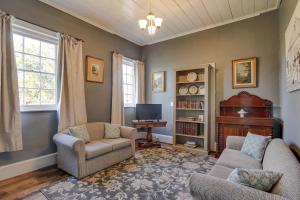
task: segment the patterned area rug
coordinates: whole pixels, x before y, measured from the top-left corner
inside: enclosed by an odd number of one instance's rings
[[[192,173],[207,173],[215,163],[215,159],[211,157],[180,150],[169,147],[170,148],[148,149],[137,151],[135,158],[131,158],[83,179],[79,180],[72,177],[65,179],[40,191],[50,200],[122,200],[126,199],[135,200],[164,200],[166,199],[187,200],[191,199],[188,187],[188,180]]]

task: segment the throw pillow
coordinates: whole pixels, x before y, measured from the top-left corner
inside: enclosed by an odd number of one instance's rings
[[[249,132],[246,137],[243,145],[241,151],[243,153],[250,156],[256,160],[260,162],[262,161],[265,151],[266,148],[268,144],[271,140],[271,137],[267,137],[259,135],[256,135]]]
[[[81,139],[86,143],[90,142],[90,138],[87,130],[86,125],[82,125],[78,126],[72,127],[69,128],[70,132],[71,135],[73,136]]]
[[[282,176],[283,174],[278,172],[268,171],[257,169],[247,169],[235,168],[231,173],[227,179],[228,181],[250,187],[267,192],[271,190],[273,186],[277,183]]]
[[[111,139],[120,138],[120,125],[114,124],[105,123],[105,138],[107,139]]]

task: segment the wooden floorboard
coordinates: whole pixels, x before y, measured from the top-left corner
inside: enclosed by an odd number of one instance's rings
[[[41,189],[52,184],[69,176],[64,172],[58,169],[57,169],[56,165],[48,167],[32,172],[26,174],[11,178],[6,180],[0,181],[0,200],[12,200],[16,199],[29,200],[46,200],[42,193],[39,192]]]

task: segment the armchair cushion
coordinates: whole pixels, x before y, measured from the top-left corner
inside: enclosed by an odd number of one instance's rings
[[[77,138],[80,138],[81,139],[86,143],[90,142],[90,138],[85,124],[81,125],[72,127],[69,128],[70,132],[71,135]]]
[[[114,124],[105,123],[105,137],[103,138],[110,139],[120,138],[120,125]]]
[[[215,165],[208,174],[209,175],[220,178],[225,179],[227,179],[230,174],[234,169],[227,167],[219,165]]]
[[[99,141],[94,141],[85,145],[86,157],[86,159],[91,159],[95,157],[99,156],[112,151],[113,149],[112,145],[110,144]]]
[[[225,166],[231,168],[239,168],[258,169],[262,169],[262,164],[256,160],[249,156],[244,154],[239,151],[230,149],[225,149],[222,153],[217,163],[219,165]]]
[[[127,147],[131,145],[131,140],[124,138],[118,138],[116,139],[102,139],[101,142],[107,143],[111,145],[112,145],[113,150],[116,150],[121,149]]]
[[[226,148],[237,150],[241,150],[245,139],[245,137],[241,136],[227,136],[226,143]]]

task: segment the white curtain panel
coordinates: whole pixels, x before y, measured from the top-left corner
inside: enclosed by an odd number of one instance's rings
[[[144,63],[140,61],[136,61],[135,63],[136,67],[136,82],[137,98],[137,102],[143,104],[141,103],[145,103],[145,70]]]
[[[1,49],[0,60],[1,64],[0,69],[0,152],[6,152],[22,150],[23,149],[22,140],[21,121],[18,88],[17,69],[15,61],[13,42],[12,23],[13,17],[4,13],[0,11],[0,43]]]
[[[87,119],[85,98],[84,79],[82,45],[82,41],[78,41],[78,40],[68,35],[62,34],[60,42],[59,58],[61,69],[61,83],[59,105],[59,123],[58,130],[61,131],[69,127],[86,123]]]
[[[111,123],[114,124],[119,124],[123,125],[125,124],[124,115],[124,109],[123,94],[122,75],[122,61],[123,57],[122,55],[117,53],[113,53],[113,57],[112,76],[112,96]]]

